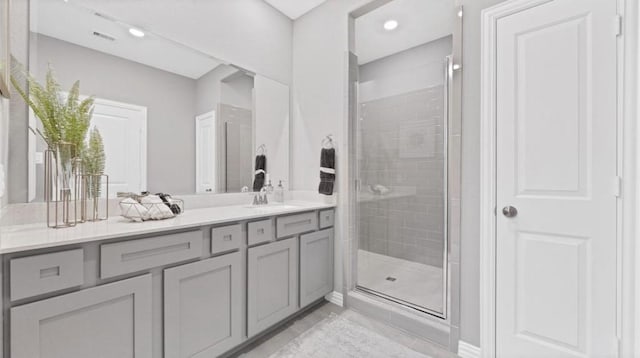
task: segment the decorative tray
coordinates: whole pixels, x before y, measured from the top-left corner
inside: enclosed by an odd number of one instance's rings
[[[128,219],[136,222],[140,222],[150,220],[159,220],[172,218],[184,212],[184,200],[169,197],[164,201],[146,200],[144,196],[139,196],[125,198],[119,204],[121,212],[121,216]]]

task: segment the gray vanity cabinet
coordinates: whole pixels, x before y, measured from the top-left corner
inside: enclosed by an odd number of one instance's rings
[[[152,306],[152,283],[151,274],[83,290],[11,308],[10,312],[11,324],[11,358],[85,358],[89,357],[116,358],[132,357],[139,358],[151,358]]]
[[[213,358],[248,345],[263,332],[289,319],[303,308],[311,305],[333,290],[334,234],[333,223],[333,210],[324,209],[284,215],[275,215],[183,228],[179,230],[134,235],[71,245],[57,249],[19,252],[0,255],[0,262],[7,270],[0,273],[5,289],[0,330],[5,333],[0,345],[0,357],[28,358]]]
[[[215,357],[240,344],[242,340],[241,314],[242,310],[241,287],[243,280],[241,274],[241,257],[239,251],[221,256],[164,270],[164,336],[165,358],[208,357]]]
[[[331,228],[300,236],[300,306],[304,307],[328,294],[333,290],[333,268],[334,246],[334,230]]]
[[[291,238],[248,249],[248,305],[247,310],[248,336],[250,337],[279,322],[297,311],[298,305],[298,238]]]

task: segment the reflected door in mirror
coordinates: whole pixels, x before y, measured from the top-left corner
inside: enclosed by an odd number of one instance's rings
[[[115,197],[117,192],[140,192],[146,190],[146,164],[147,112],[146,107],[100,99],[96,99],[91,124],[99,130],[103,138],[105,154],[105,173],[109,175],[109,192],[111,197]]]
[[[215,118],[215,110],[196,117],[196,193],[212,193],[216,191],[215,182],[215,167],[216,162],[215,147],[216,143]]]

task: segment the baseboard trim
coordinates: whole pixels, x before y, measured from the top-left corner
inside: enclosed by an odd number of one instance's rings
[[[480,358],[481,356],[481,351],[480,347],[475,346],[469,343],[463,341],[459,341],[458,344],[458,356],[462,358]]]
[[[343,294],[336,291],[332,291],[332,292],[326,295],[325,298],[328,301],[341,307],[343,307]]]

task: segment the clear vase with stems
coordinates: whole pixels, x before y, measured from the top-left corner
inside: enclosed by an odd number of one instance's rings
[[[77,192],[78,184],[76,178],[77,167],[75,158],[76,150],[73,144],[65,142],[61,142],[46,151],[45,170],[45,195],[47,203],[47,222],[49,227],[55,228],[75,226],[77,222]]]
[[[71,183],[74,170],[74,146],[69,143],[61,142],[63,143],[58,143],[55,153],[56,165],[56,178],[58,189],[60,192],[60,198],[64,200],[66,197],[70,197],[73,184]]]
[[[108,189],[109,183],[109,179],[108,175],[102,174],[90,174],[87,173],[80,175],[81,179],[79,184],[81,185],[80,193],[81,197],[81,222],[106,220],[108,217],[108,201],[109,193]]]

